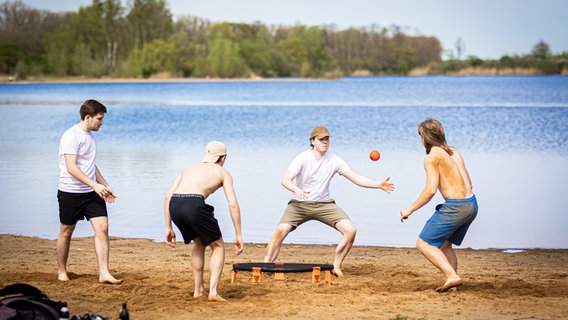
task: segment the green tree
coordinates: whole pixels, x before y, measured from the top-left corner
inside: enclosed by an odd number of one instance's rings
[[[426,66],[432,63],[441,62],[442,47],[440,42],[437,38],[433,37],[417,36],[412,37],[407,38],[408,45],[412,47],[415,51],[417,59],[417,66]]]
[[[482,66],[483,62],[483,60],[473,55],[471,55],[467,57],[467,61],[470,66],[474,68],[478,68],[478,67]]]
[[[241,55],[248,66],[255,74],[268,77],[277,76],[275,52],[275,49],[272,43],[272,37],[268,29],[264,26],[257,24],[253,39],[245,39],[240,43],[241,51]]]
[[[299,76],[301,72],[301,66],[308,61],[308,52],[305,44],[303,40],[297,36],[293,36],[279,42],[277,45],[278,50],[281,52],[280,61],[280,67],[281,75],[288,76]]]
[[[408,46],[404,46],[395,49],[397,59],[396,62],[396,68],[397,72],[401,75],[407,75],[417,64],[417,59],[415,51],[412,47]]]
[[[173,32],[173,26],[172,15],[167,7],[166,0],[129,0],[129,4],[130,10],[126,18],[131,43],[130,48],[142,49],[144,45],[157,39],[163,39],[169,37]]]
[[[205,60],[206,66],[202,67],[205,71],[204,74],[209,76],[227,78],[240,77],[244,77],[248,76],[248,70],[243,60],[240,56],[240,48],[238,44],[233,41],[222,36],[216,36],[210,46],[208,54]]]
[[[293,35],[301,39],[304,45],[307,55],[307,59],[303,60],[301,65],[300,74],[303,76],[320,77],[325,71],[329,71],[335,66],[335,62],[329,49],[325,43],[324,33],[319,27],[307,27],[303,25],[296,25],[292,31]]]
[[[548,58],[551,54],[549,46],[547,43],[541,40],[534,45],[532,49],[531,54],[535,57],[540,59],[544,59]]]
[[[73,66],[71,57],[73,53],[74,47],[80,47],[81,43],[74,46],[74,38],[71,33],[67,32],[64,30],[60,30],[47,36],[48,41],[46,59],[48,67],[47,71],[52,74],[62,77],[72,74],[71,70]],[[77,74],[84,74],[84,70],[81,69],[77,70]],[[84,56],[91,56],[88,54]]]
[[[45,59],[46,61],[47,36],[52,32],[60,28],[63,22],[63,15],[52,13],[48,11],[34,9],[24,4],[20,1],[7,1],[0,4],[0,43],[9,44],[16,44],[19,48],[19,59],[16,64],[16,68],[20,78],[24,78],[28,75],[33,74],[41,74],[47,71]]]
[[[120,0],[94,0],[92,5],[85,7],[81,7],[77,13],[68,14],[65,18],[67,22],[64,27],[49,35],[48,58],[50,70],[59,76],[70,75],[108,76],[116,66],[119,53],[119,44],[124,38],[122,31],[124,24],[122,16],[123,9],[120,5]]]
[[[394,54],[391,41],[388,36],[388,30],[385,28],[378,29],[376,25],[371,25],[369,29],[364,29],[366,36],[363,40],[364,41],[361,45],[363,46],[363,51],[362,58],[365,63],[365,69],[369,69],[374,74],[380,74],[389,69],[393,68],[391,63],[394,59]]]
[[[11,43],[0,43],[0,72],[11,74],[14,70],[20,58],[20,49],[18,45]]]
[[[195,45],[192,41],[189,35],[184,31],[179,31],[171,36],[168,40],[177,50],[175,57],[173,57],[175,66],[172,72],[179,76],[183,76],[186,77],[191,76],[195,67]]]
[[[99,25],[103,35],[106,49],[102,55],[103,62],[105,67],[104,74],[109,77],[112,69],[116,67],[117,63],[119,43],[124,39],[122,32],[125,25],[125,22],[123,16],[124,9],[121,5],[121,0],[109,0],[101,1],[95,0],[94,3],[97,9],[100,23]]]
[[[197,64],[204,65],[207,53],[207,49],[209,41],[209,31],[212,23],[207,20],[195,17],[183,16],[178,18],[174,26],[175,33],[171,38],[180,50],[180,54],[178,64],[183,76],[200,76],[200,70],[197,69]]]

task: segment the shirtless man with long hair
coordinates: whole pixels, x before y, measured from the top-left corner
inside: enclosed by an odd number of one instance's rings
[[[417,127],[427,154],[424,160],[424,165],[426,172],[426,185],[420,195],[408,208],[401,210],[401,221],[406,220],[414,212],[429,202],[438,190],[445,200],[444,204],[437,205],[435,212],[425,225],[416,243],[418,250],[446,276],[446,282],[435,290],[441,293],[464,283],[457,273],[458,264],[457,257],[452,245],[461,245],[467,231],[477,214],[478,208],[477,201],[473,193],[471,180],[462,157],[456,149],[447,145],[444,130],[442,124],[434,118],[428,118]]]

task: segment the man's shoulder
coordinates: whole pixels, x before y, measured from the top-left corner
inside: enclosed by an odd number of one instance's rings
[[[297,161],[307,159],[309,159],[309,155],[310,156],[312,151],[310,148],[299,153],[294,157],[293,161]]]
[[[208,163],[202,162],[195,162],[197,163],[192,163],[187,166],[186,168],[190,170],[195,170],[203,172],[208,172],[216,175],[225,174],[229,174],[229,172],[223,167],[217,164]]]
[[[91,132],[86,132],[80,128],[76,125],[74,125],[65,130],[62,136],[67,138],[70,137],[86,137],[90,136],[93,137],[93,133]]]
[[[427,154],[424,160],[425,164],[429,164],[436,165],[450,162],[453,157],[453,156],[458,155],[457,151],[454,149],[452,149],[453,153],[453,155],[451,155],[442,148],[440,147],[433,147],[430,152],[431,153]]]
[[[60,143],[65,145],[79,143],[85,139],[81,137],[83,137],[79,131],[82,131],[76,126],[72,126],[64,131],[64,132],[61,136]]]
[[[337,154],[333,152],[329,151],[325,153],[324,159],[331,162],[345,162],[344,159]]]
[[[68,128],[63,132],[63,136],[67,136],[72,135],[74,134],[77,127],[75,126],[77,125],[74,125]]]
[[[428,154],[424,157],[424,163],[427,164],[432,164],[436,162],[440,157],[440,153],[436,150],[433,147]]]

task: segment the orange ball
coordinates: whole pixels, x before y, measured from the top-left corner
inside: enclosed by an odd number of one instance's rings
[[[380,154],[377,150],[373,150],[373,152],[372,150],[370,154],[370,158],[372,161],[376,161],[379,160],[381,155]]]

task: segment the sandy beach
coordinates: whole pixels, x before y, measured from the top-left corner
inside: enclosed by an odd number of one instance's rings
[[[459,249],[460,273],[465,282],[457,292],[436,293],[434,289],[444,281],[442,275],[415,248],[353,247],[343,266],[345,278],[332,278],[332,285],[312,284],[311,273],[285,273],[285,283],[274,283],[272,274],[263,273],[263,284],[253,284],[251,272],[238,272],[236,282],[231,284],[232,263],[261,262],[265,252],[266,244],[246,244],[244,254],[234,258],[232,245],[227,244],[227,257],[219,290],[228,302],[209,302],[205,299],[193,299],[192,275],[190,257],[192,245],[179,245],[172,249],[165,244],[143,239],[111,238],[111,270],[115,276],[125,279],[122,285],[100,285],[98,280],[93,237],[72,240],[68,269],[71,282],[57,281],[55,241],[21,236],[1,235],[0,240],[0,287],[20,282],[36,286],[54,300],[67,301],[72,314],[96,313],[117,320],[122,301],[127,301],[132,319],[397,319],[507,319],[568,319],[568,250],[554,250],[534,249],[514,253],[495,250]],[[284,246],[278,260],[290,263],[331,263],[335,246],[289,244]],[[209,272],[206,266],[205,277],[208,282]]]

